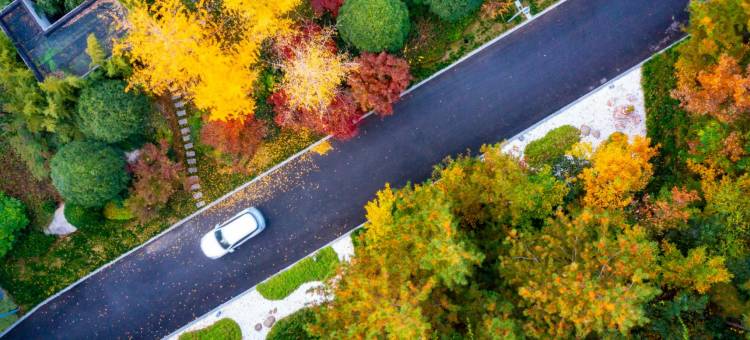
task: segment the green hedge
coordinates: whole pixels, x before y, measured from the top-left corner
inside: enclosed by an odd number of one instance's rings
[[[675,66],[678,56],[677,51],[673,48],[649,60],[642,68],[642,86],[645,98],[647,135],[653,144],[660,146],[659,155],[650,163],[654,164],[655,172],[648,191],[657,192],[661,186],[681,182],[682,174],[687,172],[682,166],[683,162],[679,159],[685,156],[685,152],[689,149],[686,142],[690,127],[690,120],[688,114],[680,108],[680,102],[672,97],[671,92],[676,87]]]
[[[224,318],[205,328],[190,332],[180,335],[179,340],[241,340],[242,338],[241,327],[233,320],[228,318]]]
[[[360,50],[370,52],[379,52],[384,51],[397,52],[404,46],[410,27],[409,14],[406,6],[401,0],[347,0],[340,9],[337,24],[341,37],[347,42],[353,45]]]
[[[314,256],[306,258],[302,260],[291,268],[258,285],[257,288],[258,292],[267,299],[272,300],[280,300],[285,298],[304,283],[312,281],[321,281],[326,279],[332,275],[335,271],[339,262],[338,256],[331,247],[326,247]]]
[[[533,168],[539,168],[545,165],[552,165],[561,157],[576,143],[580,140],[580,131],[576,128],[570,125],[564,125],[549,131],[544,137],[530,142],[526,147],[524,151],[524,157],[527,164]]]
[[[313,309],[309,308],[304,308],[278,321],[273,327],[266,337],[267,340],[314,340],[319,338],[309,334],[306,328],[306,325],[315,322],[315,313]]]
[[[16,236],[19,231],[27,226],[31,222],[26,214],[26,209],[24,205],[20,200],[7,196],[2,192],[0,192],[0,258],[4,256],[12,247],[15,242]]]

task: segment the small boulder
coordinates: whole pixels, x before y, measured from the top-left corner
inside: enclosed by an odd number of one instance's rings
[[[263,327],[264,326],[260,323],[257,323],[254,327],[255,330],[257,331],[261,331]]]
[[[587,124],[586,126],[585,124],[580,127],[580,132],[582,136],[587,136],[590,134],[591,130],[591,129]]]
[[[126,160],[128,164],[135,164],[140,156],[141,152],[141,150],[139,149],[137,149],[130,152],[125,152]]]
[[[275,322],[276,320],[274,316],[269,316],[263,321],[263,325],[268,328],[271,328]]]
[[[591,135],[595,138],[600,138],[601,134],[599,130],[593,130],[591,133]]]

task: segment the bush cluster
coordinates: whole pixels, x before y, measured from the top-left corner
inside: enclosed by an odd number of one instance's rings
[[[78,104],[79,128],[89,138],[109,143],[117,143],[125,140],[134,135],[142,132],[145,124],[145,118],[150,108],[150,103],[148,98],[133,91],[126,92],[126,82],[119,80],[104,80],[95,83],[83,89]]]
[[[309,334],[306,328],[306,325],[315,322],[315,314],[312,308],[304,308],[278,321],[267,335],[267,340],[285,340],[289,339],[302,340],[312,340],[319,338],[310,334]]]
[[[580,140],[580,131],[575,127],[568,125],[563,125],[548,132],[543,138],[530,142],[526,147],[524,151],[525,160],[530,167],[534,168],[539,168],[545,165],[553,166],[572,146]]]
[[[30,221],[26,214],[26,209],[22,202],[14,198],[5,195],[4,193],[0,192],[0,258],[4,256],[11,248],[15,240],[16,233],[27,226]]]

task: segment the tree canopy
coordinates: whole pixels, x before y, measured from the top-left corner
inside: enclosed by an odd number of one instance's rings
[[[121,142],[131,136],[143,133],[145,118],[151,108],[150,100],[133,89],[127,92],[125,82],[118,80],[100,80],[89,86],[85,87],[81,92],[77,107],[80,130],[89,138],[109,143]]]
[[[346,41],[362,51],[369,52],[379,52],[383,51],[394,52],[399,51],[404,45],[410,29],[409,14],[406,6],[401,0],[347,0],[340,9],[337,19],[337,24],[341,37]]]

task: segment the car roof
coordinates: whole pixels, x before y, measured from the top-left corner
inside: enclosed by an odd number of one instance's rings
[[[258,224],[254,216],[249,213],[245,213],[230,221],[225,225],[220,228],[222,236],[227,243],[233,245],[248,235],[254,232],[258,229]]]

